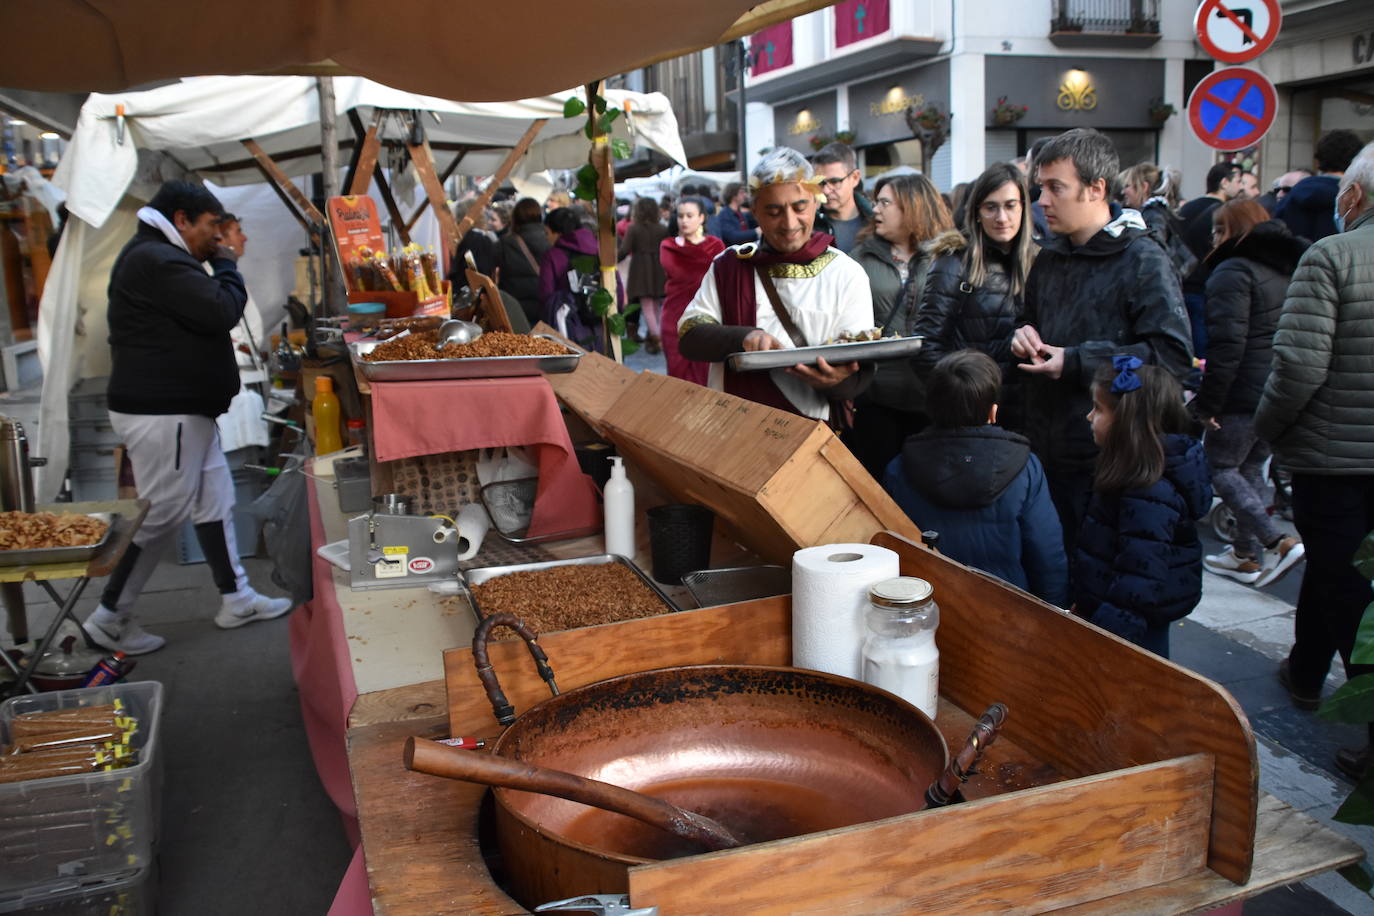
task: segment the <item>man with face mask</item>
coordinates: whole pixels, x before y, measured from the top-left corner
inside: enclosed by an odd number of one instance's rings
[[[1338,233],[1319,240],[1303,256],[1290,283],[1274,339],[1274,363],[1255,416],[1256,433],[1273,444],[1276,459],[1291,472],[1294,521],[1306,547],[1307,563],[1296,610],[1294,646],[1277,673],[1296,707],[1316,710],[1333,655],[1339,652],[1349,678],[1374,671],[1374,666],[1350,663],[1357,631],[1370,597],[1369,582],[1350,565],[1354,553],[1374,525],[1374,385],[1374,203],[1374,144],[1365,146],[1346,169],[1336,190],[1333,218]],[[1367,747],[1339,751],[1336,766],[1357,782],[1370,765],[1371,750]]]

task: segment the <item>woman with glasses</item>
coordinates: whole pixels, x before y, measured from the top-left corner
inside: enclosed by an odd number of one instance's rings
[[[1025,177],[1013,163],[998,163],[989,167],[972,185],[965,199],[965,222],[968,238],[956,231],[942,234],[927,246],[932,261],[913,331],[926,339],[913,362],[918,375],[924,379],[945,354],[963,349],[976,349],[992,357],[1004,371],[1004,379],[1012,385],[1010,339],[1022,310],[1024,291],[1033,258],[1032,232]],[[1015,428],[1020,425],[1018,399],[1003,392],[1001,424]]]
[[[954,230],[952,218],[938,191],[925,176],[917,174],[880,179],[875,186],[873,222],[859,233],[859,240],[850,254],[866,272],[871,287],[875,322],[887,334],[910,336],[929,262],[921,246],[942,233]],[[847,445],[875,478],[880,479],[888,463],[898,454],[905,439],[926,426],[924,386],[906,363],[889,362],[879,365],[872,386],[855,405],[854,427],[846,436]]]
[[[1200,389],[1188,408],[1205,427],[1204,451],[1212,468],[1214,491],[1233,512],[1238,526],[1233,544],[1223,552],[1203,558],[1206,570],[1260,588],[1282,576],[1303,556],[1303,545],[1295,538],[1285,536],[1267,513],[1262,468],[1271,451],[1268,444],[1256,436],[1253,417],[1271,370],[1274,337],[1292,274],[1310,242],[1293,236],[1284,222],[1272,218],[1257,201],[1235,198],[1212,211],[1212,250],[1204,259],[1211,272],[1206,283],[1208,352]]]

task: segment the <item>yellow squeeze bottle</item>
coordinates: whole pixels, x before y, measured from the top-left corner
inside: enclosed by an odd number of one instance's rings
[[[340,425],[340,403],[333,391],[332,379],[327,376],[316,376],[316,392],[311,410],[315,426],[315,454],[322,455],[337,451],[343,448]]]

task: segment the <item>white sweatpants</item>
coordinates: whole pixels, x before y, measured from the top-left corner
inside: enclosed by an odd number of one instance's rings
[[[140,594],[172,538],[188,519],[195,525],[221,520],[231,564],[239,590],[248,585],[248,578],[238,558],[233,521],[234,485],[218,436],[215,420],[204,416],[124,414],[110,410],[111,426],[124,444],[132,464],[139,496],[151,502],[149,513],[133,539],[142,551],[120,594],[117,611],[127,611]]]

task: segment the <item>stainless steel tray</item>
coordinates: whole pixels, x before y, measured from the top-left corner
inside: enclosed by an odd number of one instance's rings
[[[491,579],[517,572],[534,571],[563,566],[586,565],[603,565],[616,562],[627,567],[665,604],[667,611],[672,612],[679,610],[678,606],[663,592],[661,588],[632,561],[620,555],[603,554],[579,558],[510,565],[473,568],[467,570],[460,575],[460,581],[464,587],[481,584]],[[467,590],[467,597],[478,620],[483,619],[483,614],[474,595]]]
[[[700,607],[709,607],[789,594],[792,590],[791,571],[786,567],[774,565],[698,570],[683,575],[682,582]]]
[[[571,349],[564,355],[485,357],[420,360],[366,361],[361,358],[383,342],[368,340],[349,343],[350,354],[366,378],[373,381],[409,381],[528,376],[546,373],[568,373],[576,369],[583,353]],[[532,335],[560,343],[556,338],[549,335]]]
[[[0,567],[35,565],[47,565],[83,561],[87,561],[94,557],[109,540],[113,533],[118,514],[107,512],[82,513],[107,524],[107,528],[103,537],[96,543],[91,545],[15,550],[0,550]]]
[[[924,337],[914,336],[789,349],[742,352],[730,354],[725,361],[727,368],[735,372],[763,371],[800,365],[814,366],[819,357],[832,364],[860,361],[878,361],[909,357],[920,351]]]

